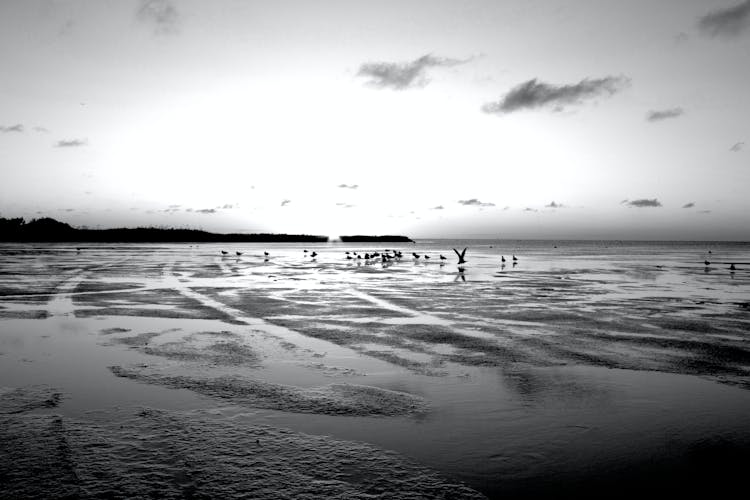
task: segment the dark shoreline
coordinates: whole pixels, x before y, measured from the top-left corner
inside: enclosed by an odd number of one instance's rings
[[[156,228],[152,227],[100,229],[79,229],[51,218],[36,219],[26,223],[23,219],[8,219],[0,218],[0,242],[30,243],[34,242],[81,243],[262,243],[326,243],[330,239],[326,236],[301,234],[285,234],[263,233],[248,234],[242,233],[229,233],[223,234],[194,229]],[[406,236],[378,236],[356,235],[340,237],[342,242],[413,242]]]

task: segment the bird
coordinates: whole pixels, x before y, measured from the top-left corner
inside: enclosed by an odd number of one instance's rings
[[[502,263],[506,262],[506,260],[504,256],[501,256],[501,262],[504,262]]]
[[[733,263],[731,263],[729,268],[731,272],[736,270],[735,264]]]
[[[243,253],[239,251],[237,251],[235,252],[237,256],[241,256]]]
[[[514,262],[518,261],[517,257],[514,255],[513,254],[512,259]]]
[[[228,253],[227,251],[221,250],[221,254],[223,255],[227,255]]]
[[[345,254],[348,255],[351,253],[349,251],[345,251]]]
[[[308,250],[306,249],[303,250],[304,253],[308,253]]]
[[[704,262],[705,266],[709,266],[710,264],[711,263],[707,260],[704,260]]]
[[[424,257],[424,259],[430,259],[430,256],[425,254]]]
[[[314,251],[310,254],[312,258],[315,258],[318,254]]]
[[[264,250],[264,255],[267,257],[270,255],[269,252],[265,251]]]
[[[419,255],[414,252],[412,252],[412,254],[415,259],[419,259],[420,257],[420,255]]]
[[[439,256],[440,260],[446,260],[447,258],[441,254]]]
[[[459,259],[459,260],[458,264],[462,264],[466,262],[465,257],[465,253],[466,255],[467,248],[464,248],[462,252],[460,254],[454,247],[453,249],[454,251],[457,255]]]
[[[349,260],[351,260],[352,259],[351,255],[346,255],[346,259]]]

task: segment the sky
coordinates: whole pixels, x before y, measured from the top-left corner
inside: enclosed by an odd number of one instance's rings
[[[403,234],[418,238],[488,238],[750,240],[750,0],[478,0],[388,1],[2,0],[0,14],[0,217],[49,217],[82,227],[162,226],[199,228],[219,232],[273,232],[322,234]]]

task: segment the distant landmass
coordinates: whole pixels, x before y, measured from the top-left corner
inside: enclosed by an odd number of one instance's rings
[[[324,243],[329,241],[328,237],[315,235],[258,233],[254,234],[236,233],[214,233],[193,229],[159,228],[150,227],[101,229],[85,229],[75,228],[66,223],[46,217],[25,222],[23,218],[0,218],[0,242],[102,242],[106,243],[123,242],[143,243],[152,242],[236,242],[240,243],[251,242],[271,242],[292,243],[296,242],[315,243]],[[413,242],[408,237],[388,235],[384,236],[353,235],[340,237],[342,242]]]
[[[362,235],[353,235],[349,236],[340,236],[341,241],[349,243],[352,242],[396,242],[413,243],[413,240],[405,236],[393,235],[374,236]]]
[[[91,229],[79,229],[51,218],[41,218],[26,222],[21,218],[6,219],[0,217],[0,241],[9,242],[130,242],[138,243],[155,242],[289,242],[323,243],[328,241],[328,237],[324,236],[292,234],[270,234],[266,233],[254,234],[233,233],[223,234],[212,233],[200,230],[190,229],[156,228],[151,227],[137,228]]]

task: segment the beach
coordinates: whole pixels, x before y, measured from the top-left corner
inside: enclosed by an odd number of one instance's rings
[[[750,458],[750,250],[749,243],[477,240],[419,240],[414,244],[361,243],[269,244],[0,244],[0,419],[2,426],[0,497],[114,496],[309,498],[528,498],[543,496],[591,496],[703,490],[716,493],[741,482],[740,465]],[[358,258],[353,254],[389,253],[401,250],[402,259]],[[469,248],[461,267],[453,249]],[[13,464],[36,464],[25,471]]]

